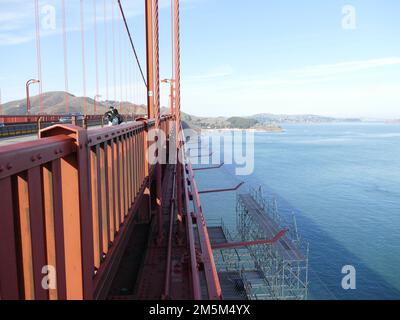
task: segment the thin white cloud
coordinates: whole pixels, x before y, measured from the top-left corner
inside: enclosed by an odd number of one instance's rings
[[[350,73],[365,70],[395,65],[400,65],[400,57],[384,57],[386,58],[363,60],[342,62],[338,63],[330,64],[326,64],[310,66],[294,70],[288,72],[288,74],[298,77],[319,77],[336,75],[346,73]]]
[[[35,40],[35,14],[33,1],[21,0],[1,0],[0,25],[0,46],[7,46],[25,43]],[[72,32],[80,30],[79,26],[80,1],[76,0],[72,1],[66,1],[67,13],[67,23],[68,25],[67,32]],[[122,1],[122,3],[126,17],[130,18],[144,15],[144,1]],[[57,30],[50,31],[42,30],[42,36],[56,35],[61,33],[60,10],[60,1],[56,0],[49,0],[45,1],[40,1],[40,5],[53,5],[57,10]],[[87,1],[85,8],[85,23],[87,29],[92,28],[93,24],[93,6],[91,1]],[[104,20],[104,8],[103,1],[99,1],[97,8],[97,19],[100,24]],[[170,7],[170,0],[160,0],[158,9],[162,10]],[[181,5],[194,5],[206,0],[181,0]],[[115,5],[115,19],[120,20],[121,16],[117,5]],[[108,14],[107,20],[112,20],[110,2],[107,2]]]
[[[230,115],[235,114],[246,115],[265,112],[280,113],[308,113],[341,116],[399,117],[400,94],[400,78],[384,77],[394,73],[391,69],[400,67],[400,57],[384,57],[384,58],[361,60],[309,66],[274,73],[243,76],[235,76],[217,79],[211,83],[204,81],[190,82],[183,77],[185,89],[182,93],[183,104],[191,107],[187,111],[195,114],[200,112],[204,115]],[[387,79],[380,82],[376,79]],[[352,80],[346,82],[348,78]]]
[[[3,0],[1,4],[0,21],[0,46],[9,45],[13,45],[22,43],[31,40],[32,36],[29,34],[32,29],[29,14],[32,10],[33,13],[33,1],[29,1],[29,3],[23,3],[23,1],[7,1]]]
[[[233,71],[233,67],[229,65],[223,65],[201,74],[182,77],[183,81],[189,85],[194,84],[201,90],[209,87],[207,81],[213,80],[213,89],[218,87],[218,91],[235,92],[244,92],[258,88],[261,90],[275,90],[282,88],[305,86],[316,84],[329,83],[333,83],[344,80],[349,76],[361,76],[362,72],[381,69],[385,67],[393,67],[400,66],[400,57],[385,57],[381,58],[325,64],[310,66],[283,71],[266,74],[235,76]],[[218,82],[217,86],[214,82]]]
[[[226,88],[237,88],[258,87],[266,89],[273,89],[277,87],[307,85],[315,83],[320,83],[332,81],[337,81],[341,79],[345,76],[358,76],[365,71],[378,70],[385,67],[389,67],[400,66],[400,57],[386,57],[382,58],[363,60],[351,61],[328,64],[312,65],[285,71],[272,73],[267,75],[259,75],[243,77],[242,79],[235,79],[229,83],[225,83]]]
[[[3,46],[16,45],[28,42],[32,40],[32,37],[28,36],[20,35],[18,35],[0,34],[0,46]]]

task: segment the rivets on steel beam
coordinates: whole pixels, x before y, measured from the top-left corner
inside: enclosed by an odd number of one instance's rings
[[[9,162],[6,167],[8,169],[6,170],[11,170],[13,167]]]
[[[30,158],[32,162],[35,162],[36,161],[36,157],[34,156],[33,156]]]
[[[41,160],[42,159],[42,155],[40,154],[38,154],[37,157],[38,160]]]
[[[0,172],[3,172],[4,171],[4,167],[2,166],[0,166]]]

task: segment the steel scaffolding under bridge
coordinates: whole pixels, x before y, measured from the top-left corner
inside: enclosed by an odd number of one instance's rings
[[[232,230],[225,226],[224,221],[209,220],[208,230],[214,251],[215,261],[222,289],[223,298],[232,299],[249,299],[264,300],[277,299],[281,300],[292,299],[307,299],[308,287],[308,247],[304,247],[297,233],[295,225],[290,225],[290,231],[281,229],[289,226],[279,215],[275,205],[265,200],[261,190],[251,189],[247,192],[238,192],[237,197],[236,216],[237,220],[236,230]]]

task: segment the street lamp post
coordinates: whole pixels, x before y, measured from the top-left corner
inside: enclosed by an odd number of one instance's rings
[[[29,86],[32,84],[39,83],[40,81],[41,80],[31,79],[26,82],[26,103],[27,113],[29,116],[30,112],[30,103]]]

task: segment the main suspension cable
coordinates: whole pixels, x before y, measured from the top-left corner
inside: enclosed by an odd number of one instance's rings
[[[135,56],[136,61],[140,70],[141,75],[144,83],[147,88],[147,83],[141,66],[137,53],[135,46],[133,42],[129,28],[127,22],[124,12],[122,7],[121,0],[118,0],[118,2],[120,10],[125,26],[126,30],[128,34],[131,46]]]

